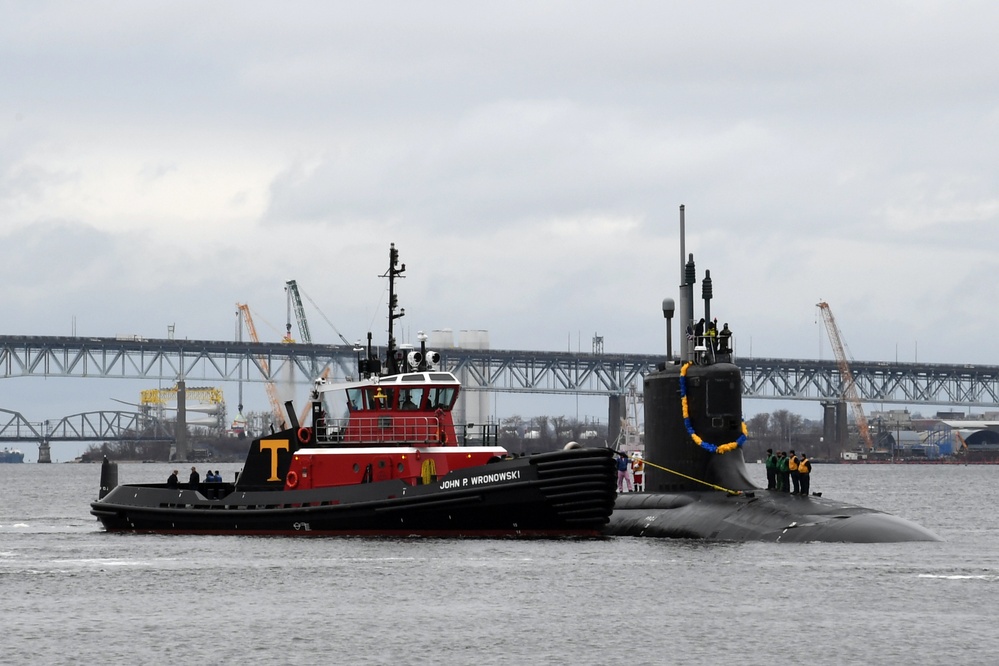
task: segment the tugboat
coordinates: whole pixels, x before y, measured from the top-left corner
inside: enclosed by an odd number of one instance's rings
[[[702,281],[704,317],[695,324],[693,293],[696,275],[692,253],[684,264],[684,206],[680,207],[680,254],[681,258],[680,325],[685,331],[678,359],[673,356],[671,322],[676,307],[672,299],[663,300],[663,311],[667,321],[667,359],[644,378],[645,453],[637,459],[644,463],[644,491],[619,495],[605,535],[683,538],[726,541],[821,542],[881,542],[940,541],[940,537],[915,523],[890,514],[821,497],[819,493],[798,494],[758,488],[749,478],[742,450],[748,434],[742,415],[742,374],[734,359],[734,341],[729,334],[715,338],[702,332],[697,323],[712,322],[710,308],[713,288],[709,270]]]
[[[90,508],[108,532],[297,535],[516,537],[596,537],[606,527],[616,498],[614,455],[609,448],[575,448],[515,458],[497,443],[495,425],[455,426],[452,413],[462,387],[453,374],[439,368],[440,354],[427,349],[423,338],[419,350],[396,349],[392,323],[405,312],[396,306],[395,279],[405,270],[393,243],[386,275],[389,281],[388,345],[384,364],[372,351],[369,333],[366,358],[358,360],[359,381],[334,385],[318,379],[311,394],[311,426],[301,425],[290,402],[286,404],[289,427],[251,442],[244,466],[233,483],[117,485],[117,464],[103,462],[100,497]],[[347,402],[346,418],[332,418],[324,411],[324,394],[340,391]]]

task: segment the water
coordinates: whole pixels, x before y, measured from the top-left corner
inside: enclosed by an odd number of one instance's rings
[[[994,631],[999,583],[999,531],[995,496],[999,466],[817,466],[812,487],[830,497],[885,510],[923,524],[947,540],[942,543],[892,544],[731,544],[625,538],[594,540],[504,540],[214,537],[105,534],[87,511],[98,487],[99,465],[0,465],[0,588],[4,634],[0,663],[132,664],[136,663],[565,664],[699,664],[845,663],[988,664],[999,659],[999,632]],[[164,481],[171,468],[164,464],[122,464],[120,481]],[[755,479],[764,480],[762,465],[749,465]],[[240,466],[218,465],[227,479]]]

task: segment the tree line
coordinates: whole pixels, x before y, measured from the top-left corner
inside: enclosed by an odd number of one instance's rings
[[[498,443],[510,452],[518,455],[557,450],[572,442],[593,446],[618,446],[625,449],[623,440],[609,441],[609,429],[606,423],[561,416],[546,415],[524,418],[518,414],[499,420]],[[822,422],[809,420],[783,409],[768,413],[759,413],[747,420],[749,438],[744,448],[744,456],[748,461],[764,459],[766,449],[806,451],[812,458],[825,459],[837,458],[840,452],[833,442],[822,441]],[[168,460],[170,448],[170,442],[130,441],[93,443],[84,454],[84,459],[100,460],[104,455],[116,460]],[[211,459],[239,461],[244,459],[250,440],[221,437],[193,437],[192,450],[204,451]]]
[[[528,419],[515,415],[500,420],[499,444],[512,453],[520,454],[554,450],[561,448],[570,441],[599,446],[613,446],[622,442],[608,441],[608,425],[590,421],[582,421],[564,416],[536,416]],[[784,409],[768,413],[759,413],[746,421],[749,437],[744,449],[744,457],[750,461],[764,458],[768,449],[806,451],[811,458],[825,459],[838,458],[840,452],[835,443],[823,441],[823,425],[821,421],[813,421]]]

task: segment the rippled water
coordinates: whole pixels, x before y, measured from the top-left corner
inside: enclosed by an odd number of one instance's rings
[[[594,540],[504,540],[212,537],[105,534],[88,512],[99,482],[99,465],[0,465],[0,587],[4,636],[0,663],[107,663],[594,664],[843,663],[990,664],[999,659],[999,633],[994,629],[999,587],[999,525],[995,495],[999,466],[819,466],[813,475],[812,488],[830,497],[888,511],[923,524],[947,540],[939,544],[740,544],[622,538]],[[170,468],[160,464],[121,465],[121,482],[165,480]],[[764,480],[762,465],[750,465],[754,478]],[[240,466],[220,465],[227,479]]]

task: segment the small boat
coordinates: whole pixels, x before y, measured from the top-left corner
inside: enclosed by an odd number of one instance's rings
[[[452,414],[462,387],[454,375],[438,367],[441,355],[428,349],[423,338],[419,350],[396,349],[392,322],[404,313],[396,308],[395,279],[402,271],[394,245],[390,246],[388,344],[384,362],[372,352],[370,333],[365,358],[358,360],[358,381],[338,384],[317,380],[311,396],[311,425],[301,425],[290,402],[286,404],[287,428],[252,441],[242,470],[232,484],[217,481],[194,484],[117,484],[117,464],[104,460],[100,496],[90,509],[109,532],[287,535],[599,537],[614,507],[616,470],[611,449],[578,447],[527,456],[513,456],[497,443],[496,425],[455,425]],[[347,401],[345,418],[331,418],[324,409],[324,396],[337,392]]]

